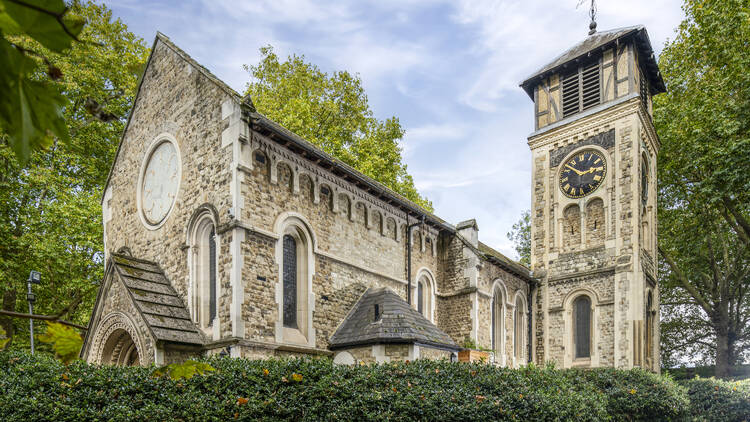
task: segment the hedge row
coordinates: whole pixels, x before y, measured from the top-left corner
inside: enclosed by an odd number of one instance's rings
[[[121,421],[144,420],[174,421],[275,420],[313,421],[324,420],[394,420],[496,420],[585,421],[686,420],[692,408],[685,392],[695,390],[695,396],[716,401],[717,397],[701,385],[680,386],[670,379],[640,370],[625,371],[610,369],[584,371],[529,367],[518,370],[503,369],[479,364],[460,364],[422,360],[413,362],[353,367],[332,365],[330,359],[279,359],[254,361],[228,358],[208,360],[217,371],[178,381],[153,375],[154,368],[99,367],[78,362],[66,367],[50,358],[17,353],[0,353],[0,413],[3,421],[76,421],[99,420]],[[733,403],[731,415],[741,421],[749,419],[736,392],[722,389],[718,399]],[[718,411],[714,404],[706,410],[724,422],[730,413]]]

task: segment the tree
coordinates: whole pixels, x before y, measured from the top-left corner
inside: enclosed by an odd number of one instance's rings
[[[426,209],[432,211],[432,204],[418,193],[402,159],[399,143],[402,139],[404,132],[397,118],[392,117],[382,121],[375,118],[369,104],[360,78],[345,71],[340,71],[330,74],[323,72],[315,65],[305,62],[304,56],[290,55],[286,61],[281,62],[271,46],[260,48],[262,58],[256,66],[244,66],[252,78],[246,89],[258,111],[321,148],[326,152]]]
[[[654,121],[662,141],[659,172],[659,253],[662,259],[662,313],[665,318],[662,334],[666,362],[678,355],[696,355],[715,360],[717,376],[727,376],[730,367],[747,359],[750,348],[750,152],[750,32],[750,0],[686,0],[683,7],[686,17],[679,27],[674,40],[667,44],[658,62],[669,92],[654,98]]]
[[[530,266],[531,248],[531,237],[530,214],[530,210],[522,211],[522,215],[518,222],[513,225],[511,231],[507,233],[507,237],[515,244],[515,249],[519,256],[519,262],[528,267]]]
[[[19,163],[7,135],[0,134],[0,296],[3,311],[25,311],[25,301],[21,301],[25,288],[25,280],[31,269],[42,272],[42,284],[35,287],[37,302],[35,312],[52,315],[84,324],[89,315],[97,289],[96,284],[103,276],[101,195],[128,113],[132,106],[138,79],[147,58],[148,50],[143,41],[131,33],[121,21],[112,19],[112,13],[106,7],[92,3],[72,6],[70,13],[88,22],[75,44],[64,54],[58,54],[28,37],[17,37],[14,41],[19,47],[35,50],[48,59],[51,66],[59,70],[61,78],[53,86],[67,101],[63,116],[71,138],[68,142],[55,141],[46,149],[33,151],[29,157],[29,165],[25,168]],[[25,341],[27,326],[24,321],[0,316],[0,325],[11,339]]]
[[[49,59],[51,53],[62,53],[70,48],[73,42],[77,41],[85,21],[78,15],[70,12],[63,0],[0,0],[0,126],[19,161],[25,165],[32,150],[50,146],[54,136],[65,141],[70,139],[63,115],[66,100],[52,83],[38,76],[45,72],[50,79],[57,80],[62,76],[59,69]],[[24,36],[33,39],[38,44],[33,46],[19,41]]]

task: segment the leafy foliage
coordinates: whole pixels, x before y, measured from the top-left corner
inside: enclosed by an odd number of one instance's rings
[[[6,337],[6,333],[4,329],[0,327],[0,350],[4,349],[6,345],[10,340],[10,339]]]
[[[511,231],[507,233],[508,239],[514,243],[516,251],[520,257],[519,262],[525,266],[529,267],[531,263],[531,236],[530,215],[530,211],[526,210],[522,214],[520,219],[512,227]]]
[[[691,380],[681,381],[682,385],[687,388],[691,404],[690,409],[691,421],[714,421],[718,422],[731,421],[741,422],[750,420],[750,380],[738,381],[724,381],[713,378],[696,378]]]
[[[74,421],[106,419],[116,421],[145,420],[258,420],[262,421],[373,420],[409,421],[414,420],[530,420],[565,421],[653,420],[658,411],[657,420],[678,420],[687,410],[685,391],[669,379],[641,371],[596,370],[592,371],[562,370],[530,366],[515,370],[487,365],[422,360],[400,363],[360,366],[336,366],[328,359],[273,359],[252,361],[243,359],[215,358],[205,362],[217,369],[200,376],[176,380],[166,377],[154,377],[150,368],[96,366],[77,361],[67,367],[48,357],[6,352],[0,355],[0,412],[7,421],[36,420]]]
[[[25,302],[15,299],[24,296],[25,280],[30,270],[39,270],[43,276],[43,283],[33,287],[37,297],[35,313],[59,316],[63,319],[85,324],[90,314],[97,288],[96,284],[102,277],[102,240],[101,191],[107,177],[128,113],[132,106],[138,78],[147,58],[148,50],[141,39],[132,34],[106,7],[93,3],[73,4],[69,14],[88,22],[79,35],[80,42],[75,42],[63,55],[47,49],[44,45],[27,37],[14,37],[16,45],[39,52],[64,76],[55,84],[56,90],[68,100],[63,116],[70,135],[70,142],[53,142],[48,149],[32,151],[27,168],[20,164],[7,136],[0,131],[0,281],[0,297],[2,309],[24,312]],[[11,347],[28,347],[28,324],[21,319],[9,320],[0,316],[0,323],[14,340]],[[92,116],[89,110],[95,103],[101,112],[114,118],[106,122]]]
[[[159,377],[167,375],[173,380],[189,379],[196,375],[202,375],[207,372],[216,370],[212,366],[207,363],[193,360],[187,360],[182,363],[175,363],[155,369],[152,375]]]
[[[352,167],[428,210],[432,211],[432,204],[418,193],[402,159],[400,145],[404,132],[397,118],[393,116],[383,121],[375,118],[371,109],[360,78],[345,71],[340,71],[330,74],[323,72],[316,66],[305,61],[304,56],[291,56],[281,62],[271,46],[261,48],[262,59],[257,65],[244,67],[253,77],[245,93],[250,95],[257,110]]]
[[[32,38],[47,50],[59,54],[69,49],[83,29],[84,21],[81,16],[69,13],[63,0],[26,0],[22,1],[0,0],[0,75],[0,127],[6,134],[10,144],[21,164],[25,164],[29,159],[32,151],[52,144],[50,133],[64,141],[70,141],[62,110],[67,104],[66,98],[60,94],[58,87],[38,77],[42,60],[48,64],[47,72],[52,79],[60,78],[59,69],[51,65],[45,54],[18,43],[18,37],[26,36]]]
[[[68,364],[77,358],[83,344],[83,340],[79,334],[72,328],[56,322],[47,322],[47,329],[46,333],[39,336],[39,340],[46,343],[50,343],[56,355],[64,364]]]
[[[593,370],[572,370],[567,373],[577,382],[590,382],[597,386],[607,397],[607,413],[616,421],[624,421],[681,420],[685,417],[689,402],[684,390],[669,378],[665,377],[637,368],[629,371],[625,371],[608,368],[602,368]]]
[[[683,7],[686,17],[677,30],[676,38],[666,45],[658,61],[669,92],[654,98],[654,122],[662,142],[659,159],[659,250],[661,257],[662,345],[663,361],[668,364],[703,357],[702,364],[716,360],[717,376],[729,374],[729,366],[738,364],[750,357],[750,58],[747,51],[750,34],[750,2],[746,0],[686,0]]]

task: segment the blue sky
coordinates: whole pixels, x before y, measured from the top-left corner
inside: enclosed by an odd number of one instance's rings
[[[578,0],[451,0],[371,0],[349,1],[295,0],[210,0],[158,1],[112,0],[104,3],[150,46],[157,29],[240,93],[250,78],[241,65],[258,63],[260,46],[271,44],[279,55],[301,54],[325,71],[346,70],[360,74],[372,108],[379,119],[397,115],[406,131],[403,142],[404,158],[420,192],[432,200],[437,215],[453,223],[476,217],[481,240],[510,256],[517,257],[506,235],[523,210],[530,209],[530,156],[526,138],[533,130],[533,104],[517,83],[588,34],[588,4],[577,7]],[[599,0],[597,21],[600,30],[639,24],[645,24],[658,54],[682,18],[679,0]]]

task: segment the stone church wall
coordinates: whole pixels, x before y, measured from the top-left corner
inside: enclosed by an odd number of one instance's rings
[[[202,204],[211,203],[218,211],[220,216],[226,216],[231,203],[229,190],[231,150],[221,147],[221,104],[232,95],[179,56],[172,47],[157,39],[133,110],[111,173],[103,204],[105,219],[105,246],[108,251],[116,251],[125,246],[137,257],[158,262],[181,297],[186,300],[188,292],[188,274],[187,251],[184,247],[188,222],[193,212]],[[137,206],[136,193],[141,168],[150,145],[161,133],[168,133],[176,139],[182,164],[182,176],[176,201],[164,224],[156,230],[147,229],[142,223]],[[229,284],[228,240],[220,238],[219,281],[223,291]],[[219,311],[222,327],[226,327],[228,303],[222,301]]]
[[[245,322],[245,334],[248,339],[270,342],[275,341],[275,323],[280,318],[274,289],[279,280],[275,249],[280,234],[273,231],[282,213],[291,212],[300,216],[308,224],[315,242],[313,286],[314,301],[313,324],[315,331],[315,348],[327,349],[328,340],[364,291],[371,286],[386,286],[406,298],[406,272],[405,227],[392,216],[399,212],[385,207],[385,212],[365,204],[357,194],[333,183],[321,181],[320,175],[313,175],[311,169],[292,165],[301,158],[270,144],[271,140],[254,133],[255,139],[260,141],[252,151],[253,168],[246,171],[241,188],[243,199],[243,219],[249,228],[242,247],[245,294],[242,317]],[[423,268],[435,275],[439,274],[437,252],[435,248],[436,234],[415,229],[413,235],[412,262],[412,278],[415,282],[419,269]]]

